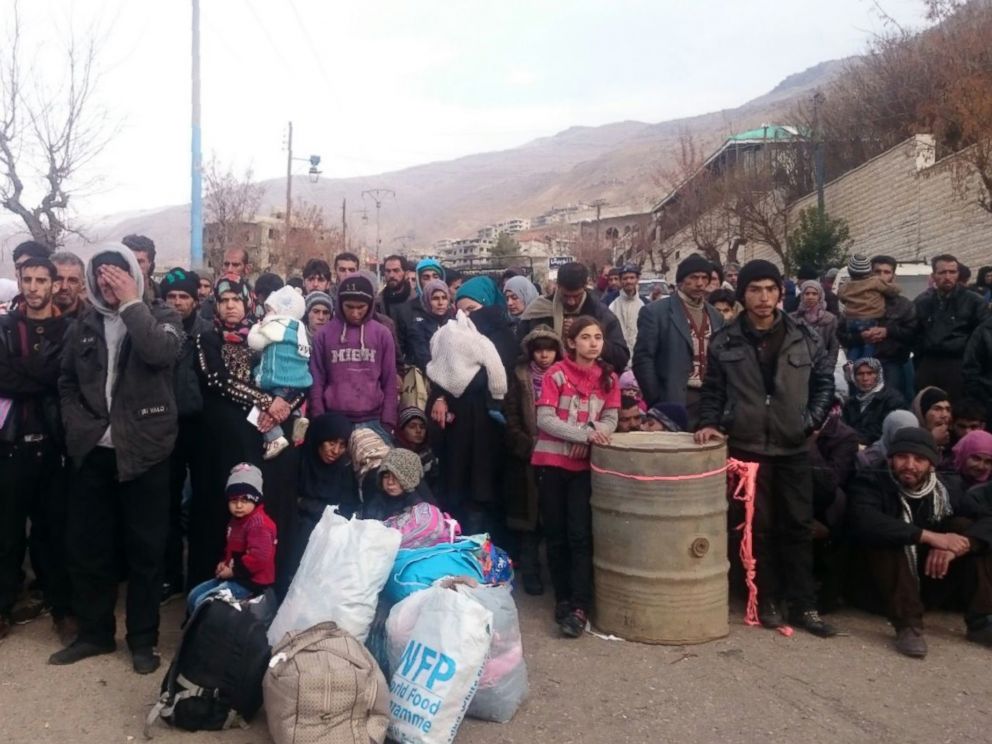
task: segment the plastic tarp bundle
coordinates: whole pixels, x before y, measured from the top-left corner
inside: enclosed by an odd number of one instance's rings
[[[457,591],[471,597],[491,612],[493,616],[493,636],[489,654],[481,676],[476,694],[468,708],[467,715],[474,718],[503,723],[511,720],[528,693],[528,683],[527,668],[525,663],[517,609],[509,584],[495,586],[483,585],[476,587],[457,585]]]
[[[392,673],[390,684],[390,716],[389,737],[404,744],[450,744],[454,739],[463,718],[475,694],[491,646],[493,614],[478,601],[465,594],[438,585],[414,593],[393,607],[386,624],[389,660]]]
[[[333,621],[342,629],[364,642],[375,614],[379,595],[392,569],[400,543],[400,533],[375,520],[345,519],[332,507],[328,507],[311,535],[299,567],[286,596],[268,632],[269,645],[275,646],[287,632],[304,630],[325,621]]]

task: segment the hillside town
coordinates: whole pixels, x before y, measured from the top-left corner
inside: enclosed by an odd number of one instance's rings
[[[319,190],[327,158],[294,155],[292,121],[285,132],[285,178],[267,180],[201,157],[200,2],[192,0],[192,133],[185,237],[175,240],[152,209],[91,229],[68,204],[96,134],[84,124],[95,46],[84,61],[71,46],[67,110],[31,90],[22,34],[35,9],[9,8],[10,42],[0,53],[0,204],[10,217],[0,288],[0,733],[2,742],[214,741],[218,744],[709,741],[823,742],[985,740],[992,627],[992,2],[923,2],[921,26],[901,25],[890,15],[857,57],[790,77],[721,133],[673,129],[661,153],[638,124],[603,125],[654,154],[628,160],[637,189],[612,176],[597,133],[568,131],[548,141],[580,141],[584,159],[561,169],[596,176],[571,192],[544,159],[540,198],[515,195],[481,212],[456,198],[404,223],[394,181],[364,176]],[[302,2],[291,13],[322,84],[330,79],[304,20],[326,11]],[[512,192],[512,167],[494,188]],[[278,50],[254,6],[253,21]]]

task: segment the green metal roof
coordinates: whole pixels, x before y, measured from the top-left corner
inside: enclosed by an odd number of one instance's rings
[[[790,140],[799,136],[799,129],[793,126],[773,125],[767,125],[736,134],[728,138],[728,142],[736,142],[762,140]]]

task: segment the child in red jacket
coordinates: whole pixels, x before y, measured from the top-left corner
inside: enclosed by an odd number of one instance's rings
[[[226,589],[237,599],[245,599],[261,593],[275,582],[276,526],[265,512],[261,502],[263,483],[261,471],[252,464],[242,463],[232,468],[225,491],[232,517],[227,528],[227,540],[223,560],[216,566],[215,579],[198,584],[188,595],[187,606],[190,614],[210,595]]]

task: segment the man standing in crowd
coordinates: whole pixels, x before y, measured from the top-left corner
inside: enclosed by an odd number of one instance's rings
[[[0,392],[4,405],[0,407],[0,640],[10,632],[14,605],[23,585],[22,563],[25,557],[27,520],[31,520],[31,562],[60,636],[70,634],[71,597],[64,550],[65,526],[64,460],[57,387],[59,364],[67,321],[56,313],[52,300],[59,287],[56,268],[47,258],[27,257],[18,270],[23,299],[19,307],[0,318]]]
[[[963,385],[964,394],[984,405],[986,422],[992,420],[992,317],[989,317],[976,329],[970,338],[966,347],[962,369]]]
[[[247,249],[242,248],[228,248],[224,253],[221,273],[226,274],[233,274],[241,281],[247,283],[253,269]]]
[[[707,363],[707,350],[713,333],[724,326],[723,316],[703,299],[710,279],[711,263],[694,252],[678,265],[676,275],[677,289],[675,293],[648,305],[640,314],[638,322],[637,344],[634,348],[632,367],[645,400],[650,407],[666,402],[686,405],[690,428],[694,429],[698,420],[700,399]]]
[[[603,304],[609,307],[617,298],[621,291],[622,280],[621,269],[618,267],[612,267],[607,273],[607,284],[606,289],[601,300]]]
[[[86,281],[92,305],[67,332],[59,386],[68,453],[75,464],[68,518],[69,571],[73,587],[73,606],[80,633],[71,645],[51,656],[48,663],[62,665],[115,651],[115,609],[119,577],[118,540],[122,540],[128,573],[126,608],[127,640],[136,673],[153,673],[161,663],[157,651],[162,570],[169,525],[169,460],[177,434],[173,368],[181,346],[183,333],[179,313],[160,302],[150,306],[142,302],[143,276],[135,254],[121,245],[103,245],[87,264]]]
[[[358,273],[360,265],[359,259],[355,254],[348,252],[341,252],[334,257],[335,286],[339,286],[348,277]]]
[[[944,254],[936,257],[931,261],[934,286],[915,299],[917,326],[915,357],[917,391],[929,386],[938,386],[946,391],[952,403],[963,396],[962,369],[965,347],[971,335],[989,315],[988,308],[981,296],[959,285],[959,263],[953,255]]]
[[[21,243],[16,246],[12,252],[12,256],[15,269],[15,278],[18,284],[18,294],[10,303],[11,308],[17,307],[23,300],[20,290],[20,277],[18,270],[24,262],[31,258],[48,258],[53,251],[45,245],[37,241],[29,240]]]
[[[867,549],[867,567],[886,606],[886,612],[896,631],[896,650],[905,655],[922,659],[928,651],[922,628],[925,603],[940,606],[955,601],[966,606],[967,640],[992,647],[992,555],[988,552],[992,541],[992,513],[988,501],[972,494],[965,496],[936,473],[938,454],[931,435],[921,428],[910,427],[897,430],[888,449],[888,465],[884,470],[861,472],[848,487],[853,537]]]
[[[182,506],[183,492],[188,473],[194,499],[206,497],[203,491],[204,469],[209,445],[202,437],[203,424],[202,420],[203,398],[196,369],[195,340],[197,336],[212,331],[212,323],[201,316],[198,310],[198,292],[200,279],[197,273],[176,267],[170,270],[161,281],[160,290],[165,303],[179,314],[185,334],[175,366],[175,393],[178,428],[176,443],[169,460],[170,516],[161,597],[163,602],[185,592],[185,572],[183,556]]]
[[[145,287],[143,299],[149,305],[159,298],[158,286],[152,277],[155,269],[155,263],[156,251],[154,242],[145,235],[130,234],[121,239],[121,243],[132,250],[141,269]]]
[[[621,283],[621,291],[609,306],[610,311],[617,317],[628,349],[633,351],[637,339],[638,315],[645,304],[638,292],[639,287],[640,269],[635,265],[628,265],[623,268],[620,275]]]
[[[406,261],[396,254],[386,257],[383,263],[383,268],[385,284],[378,298],[379,311],[390,318],[397,328],[401,328],[401,318],[408,310],[407,305],[411,297],[412,289],[405,279]]]
[[[725,285],[729,285],[729,288],[736,291],[740,268],[739,264],[732,262],[728,262],[724,267],[724,281]]]
[[[330,286],[331,274],[330,266],[324,259],[318,258],[311,258],[306,263],[302,273],[304,289],[304,297],[314,291],[327,292]]]
[[[215,315],[215,300],[213,292],[213,276],[209,269],[203,268],[198,273],[199,278],[198,287],[198,300],[199,314],[206,320],[212,323]]]
[[[886,387],[898,391],[908,401],[912,399],[915,393],[911,366],[908,364],[912,347],[916,339],[916,310],[913,302],[901,294],[885,298],[885,315],[877,325],[862,332],[859,339],[852,339],[848,333],[847,323],[838,324],[838,338],[844,348],[860,344],[873,344],[875,349],[874,357],[881,361]],[[888,284],[893,284],[896,280],[897,261],[888,255],[878,255],[871,259],[872,274]]]
[[[812,567],[813,502],[808,437],[825,422],[834,394],[833,370],[824,347],[816,332],[777,309],[783,293],[783,279],[777,267],[766,260],[751,260],[739,271],[738,296],[745,309],[734,321],[716,332],[711,340],[700,408],[700,428],[694,436],[698,444],[727,438],[731,457],[759,464],[755,505],[753,544],[757,567],[759,618],[764,627],[777,628],[784,622],[777,603],[783,598],[789,601],[791,623],[821,637],[835,636],[836,630],[818,616]]]
[[[586,289],[589,278],[588,270],[585,265],[573,261],[559,268],[556,291],[551,299],[541,296],[532,301],[522,313],[517,332],[521,339],[539,325],[546,325],[554,328],[559,337],[563,337],[576,317],[586,315],[596,318],[604,329],[604,344],[601,357],[619,373],[626,369],[630,356],[619,321],[615,315]]]
[[[57,270],[59,287],[54,297],[54,303],[63,317],[74,319],[78,317],[83,309],[87,306],[84,274],[85,268],[81,259],[76,255],[67,251],[63,251],[52,254],[51,259]]]

